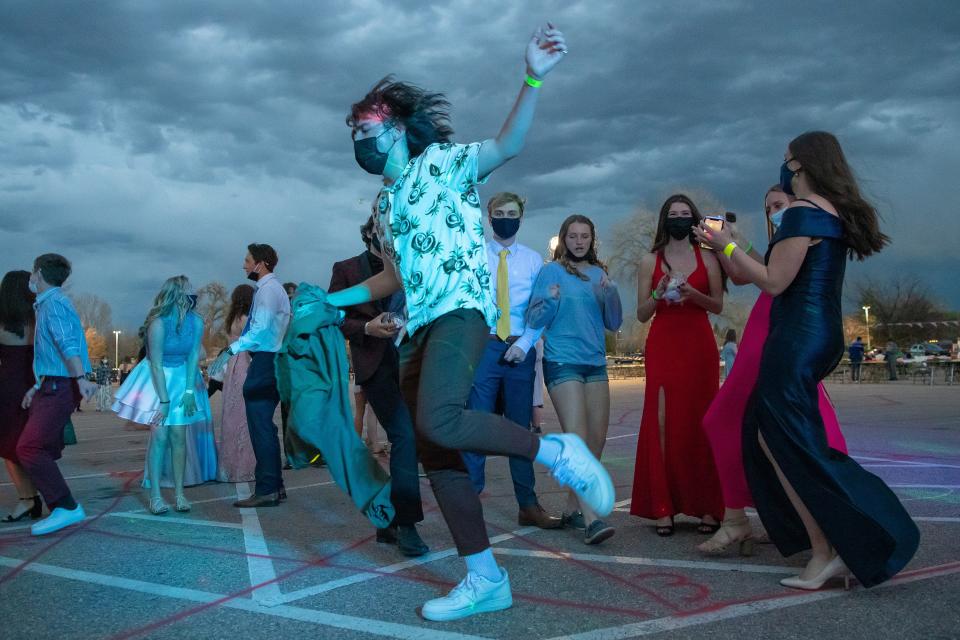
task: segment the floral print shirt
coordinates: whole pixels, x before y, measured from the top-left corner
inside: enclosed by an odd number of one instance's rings
[[[429,146],[408,164],[403,173],[393,184],[381,190],[375,205],[377,228],[385,256],[393,261],[407,299],[407,334],[411,335],[440,316],[457,309],[475,309],[483,314],[488,325],[495,326],[499,313],[491,292],[491,275],[487,261],[479,196],[477,192],[477,161],[481,143],[460,144],[438,143]]]

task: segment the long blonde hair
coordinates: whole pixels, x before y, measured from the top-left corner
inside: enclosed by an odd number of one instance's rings
[[[193,310],[194,304],[188,292],[190,287],[189,279],[183,275],[179,275],[170,278],[164,282],[159,292],[154,299],[153,306],[147,315],[142,327],[145,336],[151,321],[163,317],[173,312],[177,313],[177,333],[181,330],[184,319],[189,312]]]

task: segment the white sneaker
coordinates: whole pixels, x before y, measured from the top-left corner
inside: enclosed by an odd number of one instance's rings
[[[609,474],[597,458],[593,455],[580,437],[575,434],[551,434],[543,437],[545,439],[557,441],[562,448],[557,460],[551,469],[552,474],[559,484],[572,488],[580,498],[587,502],[600,518],[607,516],[613,510],[615,491]]]
[[[60,507],[54,509],[48,517],[32,525],[31,530],[32,535],[37,536],[43,535],[55,532],[66,527],[83,521],[86,517],[84,509],[78,504],[76,508],[72,510],[68,510]]]
[[[502,576],[501,581],[493,582],[471,571],[447,596],[427,601],[422,608],[422,614],[425,619],[433,621],[449,621],[464,618],[475,614],[502,610],[512,607],[512,595],[507,572],[501,568]]]

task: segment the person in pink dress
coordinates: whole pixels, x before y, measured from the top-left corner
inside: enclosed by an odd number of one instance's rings
[[[754,504],[748,487],[743,466],[741,442],[741,430],[745,410],[759,374],[761,356],[769,329],[771,307],[774,297],[762,291],[748,318],[732,369],[703,419],[703,428],[710,443],[720,480],[725,509],[721,527],[710,539],[697,547],[704,554],[719,554],[735,544],[742,555],[750,555],[755,533],[744,509]],[[820,414],[824,422],[829,447],[847,453],[847,448],[832,403],[822,383],[818,386]],[[785,193],[779,185],[775,185],[766,192],[764,204],[768,239],[772,237],[784,210],[789,206],[793,199]],[[762,262],[764,257],[754,249],[749,241],[738,236],[737,241],[755,260]]]
[[[250,362],[250,355],[246,352],[241,352],[229,358],[225,370],[223,380],[220,437],[217,447],[220,455],[218,474],[218,480],[222,482],[250,482],[255,480],[256,459],[253,449],[248,428],[246,411],[243,395],[243,388]],[[238,339],[246,324],[254,293],[254,289],[251,285],[241,284],[232,291],[230,307],[225,322],[231,344]]]

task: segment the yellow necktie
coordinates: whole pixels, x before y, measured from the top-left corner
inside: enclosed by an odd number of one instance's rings
[[[497,305],[501,314],[498,320],[496,328],[496,334],[500,339],[505,341],[511,334],[509,287],[507,259],[508,249],[504,249],[499,252],[499,259],[497,275]]]

